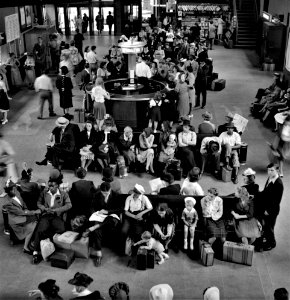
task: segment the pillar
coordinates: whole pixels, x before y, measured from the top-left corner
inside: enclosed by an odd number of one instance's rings
[[[122,4],[122,0],[115,0],[114,3],[114,14],[115,22],[114,27],[115,25],[114,33],[115,35],[120,36],[122,33],[122,19],[123,9],[124,9]]]

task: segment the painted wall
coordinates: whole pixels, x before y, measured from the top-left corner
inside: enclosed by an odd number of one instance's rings
[[[287,17],[289,12],[290,14],[290,1],[288,0],[270,0],[269,3],[269,10],[268,12],[273,15],[273,14],[284,15],[284,23],[287,23]]]

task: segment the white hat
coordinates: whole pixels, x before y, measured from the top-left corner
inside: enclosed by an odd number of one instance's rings
[[[145,192],[145,190],[142,185],[138,184],[135,184],[134,189],[134,191],[140,193],[140,194],[144,194]]]
[[[63,117],[59,117],[56,121],[55,124],[58,126],[67,126],[69,124],[69,120]]]
[[[185,204],[190,201],[193,203],[193,207],[196,203],[196,202],[195,198],[191,197],[186,197],[184,200]]]
[[[218,288],[214,286],[209,288],[208,288],[204,294],[204,300],[220,300],[220,293]]]
[[[172,300],[174,295],[173,292],[172,288],[167,284],[160,284],[152,287],[149,292],[149,299],[152,300]]]
[[[181,57],[180,62],[186,62],[188,60],[186,58],[182,58]]]
[[[251,168],[247,168],[243,173],[242,175],[245,176],[255,175],[257,173]]]

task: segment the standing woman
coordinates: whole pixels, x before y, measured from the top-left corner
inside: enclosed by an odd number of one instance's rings
[[[19,69],[20,63],[16,57],[17,56],[13,53],[9,53],[10,57],[7,62],[7,65],[11,66],[11,79],[13,87],[19,87],[23,84]]]
[[[11,100],[11,98],[9,98],[7,94],[7,89],[4,80],[3,76],[0,72],[0,112],[4,113],[3,114],[2,124],[4,125],[5,124],[8,122],[7,116],[10,108],[9,100]]]
[[[222,16],[222,14],[218,19],[217,21],[218,25],[217,33],[218,37],[218,40],[222,40],[223,30],[223,26],[225,22],[223,21]]]
[[[179,117],[184,117],[188,115],[189,113],[189,99],[188,86],[186,82],[185,81],[186,76],[184,73],[180,73],[178,77],[179,79],[175,88],[175,90],[178,94],[178,100],[177,109],[179,113]]]
[[[94,100],[94,110],[93,108],[95,118],[99,128],[101,131],[104,120],[106,114],[105,99],[110,99],[110,94],[105,90],[104,85],[103,79],[99,77],[99,78],[96,79],[95,86],[92,90],[92,100]]]
[[[97,70],[97,77],[101,77],[104,80],[108,79],[111,74],[107,69],[107,64],[109,64],[105,61],[102,61],[100,64],[99,68]]]
[[[60,99],[60,107],[63,108],[64,114],[69,113],[69,108],[73,107],[72,100],[72,93],[73,85],[71,79],[68,75],[68,69],[66,66],[62,66],[61,69],[61,75],[58,75],[56,81],[56,86],[59,91]]]
[[[193,69],[191,65],[190,65],[186,67],[187,72],[186,81],[188,86],[189,102],[189,115],[193,114],[192,113],[192,109],[195,102],[195,87],[194,89],[195,83],[195,76],[193,72]]]
[[[24,64],[25,72],[26,72],[26,76],[25,80],[27,84],[29,89],[33,89],[33,87],[35,80],[35,61],[33,55],[34,54],[28,53],[27,56],[26,60]]]

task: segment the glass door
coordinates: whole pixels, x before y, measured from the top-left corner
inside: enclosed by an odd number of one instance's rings
[[[109,31],[109,27],[106,23],[107,15],[108,17],[110,11],[113,16],[114,16],[114,7],[102,7],[102,12],[104,19],[104,31],[108,32]],[[112,33],[114,30],[114,23],[112,27]]]
[[[68,10],[68,14],[69,24],[71,32],[74,31],[75,31],[76,27],[76,20],[78,15],[77,12],[77,7],[69,7]]]
[[[100,10],[99,7],[93,7],[93,25],[94,23],[93,27],[93,31],[97,31],[96,17],[98,14]]]
[[[64,13],[64,9],[63,7],[59,7],[57,8],[58,16],[58,25],[62,32],[66,31],[65,30],[65,26]]]

